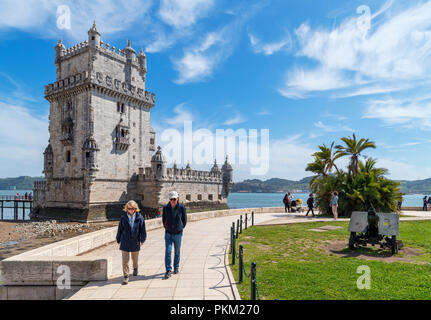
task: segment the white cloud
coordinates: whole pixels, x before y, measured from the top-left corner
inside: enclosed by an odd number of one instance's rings
[[[0,130],[0,150],[3,150],[0,154],[0,176],[9,177],[27,175],[33,176],[42,174],[43,166],[43,152],[48,143],[49,136],[48,131],[48,116],[40,117],[34,115],[29,109],[0,102],[0,117],[1,121]]]
[[[241,123],[246,122],[246,119],[237,112],[235,112],[235,116],[229,119],[224,122],[225,125],[232,125]]]
[[[381,10],[371,18],[371,28],[366,35],[357,23],[359,15],[345,19],[340,25],[331,29],[319,28],[314,29],[307,23],[303,23],[295,32],[299,44],[298,56],[307,58],[318,65],[313,68],[308,68],[297,66],[289,73],[284,85],[280,90],[281,94],[291,98],[303,98],[314,92],[343,89],[350,87],[354,89],[350,96],[382,93],[397,90],[402,90],[406,81],[430,79],[431,63],[431,1],[421,2],[399,12],[392,11],[384,16],[383,13],[389,11],[392,1],[385,3]],[[360,89],[355,89],[358,85],[362,86],[367,84],[373,85]],[[390,80],[390,87],[386,84]]]
[[[68,36],[74,40],[83,40],[92,24],[95,19],[96,21],[98,30],[102,33],[102,38],[104,34],[112,34],[123,30],[127,30],[135,22],[147,21],[145,15],[153,4],[153,0],[144,1],[134,0],[130,0],[126,2],[122,2],[111,0],[103,0],[90,1],[78,0],[65,2],[60,0],[38,0],[18,1],[4,0],[0,2],[0,30],[5,29],[14,28],[35,34],[42,37],[52,38]],[[57,29],[57,7],[61,5],[67,5],[70,9],[70,13],[71,29]]]
[[[431,167],[422,167],[391,159],[387,158],[378,158],[377,162],[377,166],[385,168],[389,170],[388,178],[396,180],[411,180],[424,179],[431,176]]]
[[[288,34],[282,39],[278,41],[274,42],[266,43],[262,43],[260,39],[258,39],[255,35],[251,34],[249,34],[249,40],[254,52],[259,54],[261,53],[265,55],[271,55],[281,50],[282,49],[289,49],[291,45],[291,39],[289,34]]]
[[[206,15],[212,8],[214,4],[214,0],[162,0],[160,6],[159,14],[161,19],[166,23],[178,29],[179,28],[189,27],[195,23],[200,18]]]
[[[313,174],[305,171],[306,165],[313,160],[311,155],[317,150],[315,150],[302,140],[300,134],[283,139],[270,140],[269,157],[269,172],[263,176],[258,175],[254,176],[250,176],[250,171],[248,165],[233,165],[234,171],[234,177],[235,181],[240,181],[246,179],[259,179],[263,180],[275,177],[285,179],[293,179],[298,180]],[[293,152],[295,156],[291,156]]]
[[[180,126],[184,126],[184,122],[187,121],[193,121],[194,119],[192,112],[188,111],[183,107],[187,104],[185,102],[180,104],[178,104],[174,109],[175,114],[177,115],[171,118],[167,118],[166,117],[165,122],[172,126],[178,127]]]
[[[229,28],[226,27],[217,32],[210,32],[202,39],[200,43],[184,51],[184,56],[180,59],[178,61],[176,57],[173,61],[174,67],[178,72],[180,76],[174,81],[178,84],[183,84],[192,82],[196,82],[204,80],[212,74],[217,64],[230,55],[231,51],[226,45],[227,43],[227,32]]]
[[[422,100],[421,98],[414,99],[388,99],[372,100],[368,102],[368,107],[364,113],[363,118],[370,119],[379,119],[385,124],[391,126],[401,126],[410,128],[415,127],[424,130],[431,130],[431,99]]]
[[[354,130],[347,126],[338,125],[332,126],[326,125],[324,124],[320,121],[318,121],[318,122],[314,124],[314,126],[321,129],[326,132],[342,132],[347,131],[354,132]]]

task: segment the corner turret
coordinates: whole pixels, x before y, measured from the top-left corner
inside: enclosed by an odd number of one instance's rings
[[[62,41],[62,39],[59,39],[59,41],[55,47],[55,63],[57,63],[61,58],[63,56],[66,54],[66,49]]]
[[[129,61],[130,60],[135,61],[136,59],[136,52],[131,46],[131,42],[132,41],[128,40],[127,45],[127,47],[122,50],[123,53]]]
[[[101,35],[99,31],[97,30],[95,20],[92,27],[88,32],[88,40],[89,46],[93,48],[98,47],[100,47],[101,39]]]

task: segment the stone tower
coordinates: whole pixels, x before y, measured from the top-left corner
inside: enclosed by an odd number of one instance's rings
[[[147,71],[146,57],[142,50],[137,57],[129,41],[124,49],[116,51],[115,47],[103,43],[95,22],[88,32],[88,40],[67,49],[60,39],[55,49],[56,82],[45,86],[45,97],[50,102],[49,125],[50,141],[44,153],[44,171],[46,179],[45,185],[39,183],[38,187],[44,189],[44,203],[39,206],[39,215],[59,218],[63,215],[69,219],[86,220],[97,219],[101,214],[108,216],[120,213],[122,202],[135,196],[135,189],[133,183],[137,168],[150,166],[155,140],[155,132],[150,126],[150,111],[155,103],[155,95],[145,91],[145,79]]]
[[[37,181],[34,185],[34,203],[33,218],[49,218],[84,221],[116,219],[121,215],[124,204],[129,200],[136,200],[147,218],[155,217],[162,206],[169,202],[168,193],[173,190],[179,192],[182,203],[192,210],[228,209],[227,200],[232,182],[232,168],[226,159],[221,171],[215,163],[211,171],[192,170],[188,163],[185,169],[168,168],[160,147],[155,150],[155,131],[150,125],[150,110],[155,106],[155,95],[144,90],[147,71],[147,60],[142,48],[137,56],[130,42],[121,50],[103,43],[95,22],[88,32],[88,40],[67,49],[60,39],[55,49],[56,82],[45,86],[45,98],[50,102],[49,125],[50,140],[44,152],[44,167],[45,181]]]

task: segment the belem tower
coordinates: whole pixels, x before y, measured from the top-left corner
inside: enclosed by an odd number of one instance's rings
[[[103,42],[95,24],[88,32],[88,40],[67,49],[60,39],[55,48],[56,81],[45,87],[45,98],[50,102],[49,121],[49,142],[44,152],[44,170],[45,180],[34,183],[34,208],[31,218],[50,218],[81,221],[91,221],[115,219],[121,215],[124,204],[129,200],[136,200],[146,216],[153,217],[163,205],[168,204],[168,191],[177,190],[181,201],[188,209],[226,209],[228,196],[232,183],[232,167],[227,160],[220,169],[215,161],[210,171],[192,170],[188,163],[186,168],[168,167],[160,147],[155,148],[155,132],[150,125],[150,111],[155,105],[155,95],[145,90],[147,67],[146,56],[142,50],[137,55],[129,40],[125,49],[120,50]]]

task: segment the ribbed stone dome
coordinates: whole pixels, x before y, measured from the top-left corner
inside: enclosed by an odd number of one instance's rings
[[[161,147],[159,145],[156,152],[152,157],[152,160],[150,161],[155,162],[166,162],[166,160],[161,151]]]
[[[99,150],[96,142],[94,138],[92,137],[88,137],[90,138],[87,138],[83,145],[83,149],[88,150]]]
[[[222,171],[226,171],[233,170],[232,166],[231,166],[229,162],[228,164],[228,158],[226,155],[226,159],[225,162],[222,167]]]
[[[44,154],[50,154],[48,153],[52,154],[53,152],[53,151],[52,147],[49,143],[44,152]]]
[[[216,161],[215,159],[213,167],[211,168],[211,172],[220,172],[220,170],[216,162]]]

